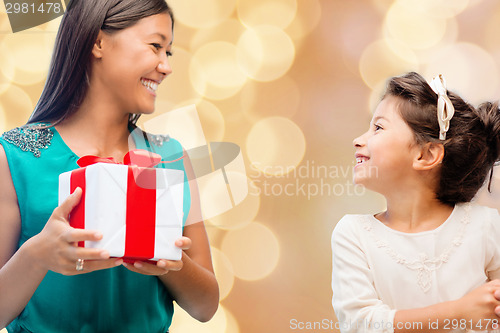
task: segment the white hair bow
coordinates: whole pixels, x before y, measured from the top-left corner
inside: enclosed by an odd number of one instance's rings
[[[440,140],[446,140],[446,134],[449,129],[450,123],[455,111],[454,107],[452,103],[447,94],[446,83],[445,79],[443,78],[442,74],[438,74],[440,75],[435,76],[429,85],[438,96],[437,111],[437,116],[440,128],[440,132],[439,137]]]

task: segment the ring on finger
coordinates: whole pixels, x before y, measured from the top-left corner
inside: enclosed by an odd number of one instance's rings
[[[79,271],[83,271],[84,267],[84,259],[78,259],[76,262],[76,270]]]

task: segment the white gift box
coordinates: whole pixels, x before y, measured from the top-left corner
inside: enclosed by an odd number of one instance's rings
[[[85,167],[61,174],[59,178],[59,205],[78,187],[83,189],[82,200],[70,215],[70,224],[75,227],[100,231],[103,235],[102,240],[96,242],[88,241],[78,245],[90,248],[107,249],[112,257],[123,257],[130,260],[157,260],[161,259],[180,260],[182,255],[182,250],[174,245],[175,241],[182,237],[183,215],[184,171],[172,169],[143,168],[119,164],[105,163],[96,163]],[[148,188],[141,183],[141,178],[148,177],[153,183],[153,188]]]

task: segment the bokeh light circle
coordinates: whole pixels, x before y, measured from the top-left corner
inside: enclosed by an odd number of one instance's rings
[[[202,213],[205,219],[212,219],[222,214],[228,213],[230,209],[234,209],[233,201],[231,197],[233,194],[238,194],[245,193],[246,189],[242,187],[247,186],[248,180],[245,174],[239,172],[226,170],[224,175],[221,169],[197,179],[200,192],[200,200]],[[224,219],[211,220],[213,223],[220,222],[224,222]],[[225,180],[226,178],[231,187],[229,190]],[[238,221],[232,221],[231,225],[238,224]],[[224,225],[220,225],[222,228]]]
[[[466,100],[476,105],[487,100],[498,100],[497,92],[499,87],[499,69],[492,56],[483,49],[477,45],[469,43],[458,43],[438,51],[437,51],[432,59],[430,59],[422,74],[430,81],[436,74],[443,74],[446,79],[449,90],[456,92]]]
[[[27,92],[19,87],[15,85],[11,85],[0,94],[0,104],[3,108],[6,119],[6,127],[11,128],[25,124],[30,114],[32,113],[34,106],[33,102]],[[3,90],[0,86],[0,91]]]
[[[32,28],[29,33],[25,33],[9,34],[4,38],[0,44],[0,48],[2,51],[2,59],[1,70],[3,74],[14,83],[24,85],[29,85],[37,83],[44,80],[47,74],[52,52],[52,48],[48,46],[43,37],[45,33],[38,28]]]
[[[248,194],[245,199],[233,208],[221,214],[206,219],[206,223],[221,229],[228,230],[240,229],[245,227],[252,222],[259,212],[260,202],[259,189],[252,181],[248,180]],[[217,204],[215,199],[213,204]],[[207,204],[211,204],[208,201]]]
[[[451,18],[447,20],[447,24],[446,31],[440,42],[427,49],[417,50],[414,49],[415,53],[418,57],[420,68],[423,68],[428,62],[432,60],[436,53],[437,53],[441,50],[446,48],[456,43],[458,39],[459,35],[459,24],[455,18]]]
[[[247,79],[246,75],[242,72],[237,60],[237,51],[235,45],[227,42],[220,41],[206,44],[198,49],[194,55],[189,70],[189,76],[192,84],[198,93],[211,99],[220,100],[228,98],[234,95],[241,90]]]
[[[297,14],[297,0],[239,0],[237,8],[238,16],[245,26],[253,27],[261,25],[272,25],[282,29],[286,28],[290,24]]]
[[[420,10],[416,7],[404,6],[400,1],[396,1],[387,13],[385,22],[386,26],[386,31],[391,39],[393,38],[409,47],[416,49],[425,49],[431,47],[441,41],[445,34],[447,25],[445,19],[432,17],[429,12]]]
[[[6,127],[6,116],[5,111],[2,105],[0,103],[0,133],[2,133],[9,129]]]
[[[185,100],[182,104],[178,104],[173,108],[176,109],[181,108],[188,105],[195,105],[196,109],[198,115],[203,128],[203,132],[206,142],[219,142],[223,141],[225,130],[225,120],[219,108],[214,104],[204,99],[196,99],[194,100]]]
[[[369,87],[373,89],[381,82],[386,81],[389,77],[399,75],[405,72],[412,71],[418,71],[419,62],[417,57],[411,49],[400,43],[394,40],[378,40],[366,47],[361,57],[359,65],[360,73],[364,81]]]
[[[219,286],[219,293],[221,302],[229,294],[233,287],[234,281],[234,273],[231,262],[223,252],[216,248],[211,248],[212,261],[214,270]]]
[[[285,30],[293,39],[299,39],[305,37],[315,29],[320,21],[322,12],[321,4],[320,4],[319,0],[309,0],[305,1],[298,1],[297,14],[295,18]]]
[[[245,73],[253,79],[260,81],[270,81],[275,80],[284,75],[290,68],[294,61],[295,55],[295,47],[290,37],[282,30],[273,26],[266,25],[247,29],[242,35],[237,44],[237,48],[238,62]]]
[[[180,103],[186,100],[191,100],[201,98],[201,94],[196,91],[192,85],[188,75],[187,74],[191,65],[192,57],[191,53],[184,49],[176,46],[173,46],[173,56],[168,59],[173,72],[159,85],[157,93],[157,101],[166,101],[170,103]]]
[[[267,227],[257,222],[253,222],[243,229],[229,231],[225,236],[222,242],[221,249],[231,261],[235,275],[239,278],[245,280],[257,280],[262,279],[269,275],[276,267],[280,256],[280,247],[277,239],[273,232]]]
[[[498,22],[500,22],[500,2],[497,2],[496,5],[491,12],[490,16],[486,18],[485,26],[482,38],[483,38],[486,45],[490,51],[492,53],[497,55],[497,59],[500,59],[499,54],[500,56],[500,45],[498,35]]]
[[[270,117],[261,120],[254,125],[247,136],[246,143],[246,149],[247,155],[254,166],[265,173],[275,175],[282,175],[289,172],[300,163],[305,153],[306,147],[306,142],[305,137],[301,129],[292,120],[282,117]]]
[[[271,82],[264,82],[252,81],[248,82],[242,90],[240,94],[241,98],[240,102],[242,111],[250,117],[258,120],[270,116],[275,116],[290,117],[294,115],[299,108],[301,97],[301,93],[298,84],[290,76],[286,75]]]
[[[233,12],[235,8],[237,0],[169,0],[169,4],[172,8],[175,15],[175,20],[178,21],[187,26],[195,28],[205,28],[214,26],[219,24],[230,16]]]
[[[456,16],[466,9],[469,4],[469,0],[438,0],[440,1],[432,0],[397,0],[392,6],[405,7],[410,11],[414,11],[412,12],[416,15],[424,15],[430,18],[437,18],[446,19],[451,18]]]
[[[238,333],[240,329],[233,331],[228,331],[228,321],[227,314],[230,312],[220,303],[217,311],[211,320],[205,323],[201,323],[193,318],[185,311],[176,304],[178,303],[174,303],[174,316],[172,320],[172,324],[169,329],[171,332],[185,332],[208,333]],[[231,328],[235,328],[231,319]]]
[[[376,108],[381,101],[382,97],[385,92],[387,84],[387,82],[383,81],[382,81],[371,91],[369,99],[369,114],[371,115],[375,112]]]
[[[13,62],[5,53],[1,52],[0,53],[0,94],[2,94],[11,84],[16,72],[16,70],[13,64]]]
[[[246,29],[238,20],[231,18],[221,23],[216,26],[210,28],[200,29],[195,32],[190,42],[190,47],[193,51],[204,45],[213,42],[224,41],[236,45],[241,35]]]

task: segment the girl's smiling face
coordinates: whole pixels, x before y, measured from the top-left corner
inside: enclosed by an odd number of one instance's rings
[[[165,13],[143,18],[132,26],[112,34],[108,34],[101,32],[93,50],[94,59],[92,71],[92,79],[97,80],[100,88],[99,96],[103,103],[110,103],[115,105],[126,113],[153,113],[157,87],[164,78],[172,72],[168,58],[171,54],[172,40],[172,21],[169,14]]]
[[[398,97],[386,96],[379,104],[374,114],[368,131],[353,141],[356,151],[355,155],[356,161],[356,165],[354,168],[354,183],[361,184],[370,189],[383,194],[387,188],[398,187],[407,184],[408,177],[413,170],[413,161],[419,152],[419,148],[416,142],[412,131],[402,118],[398,109]]]

